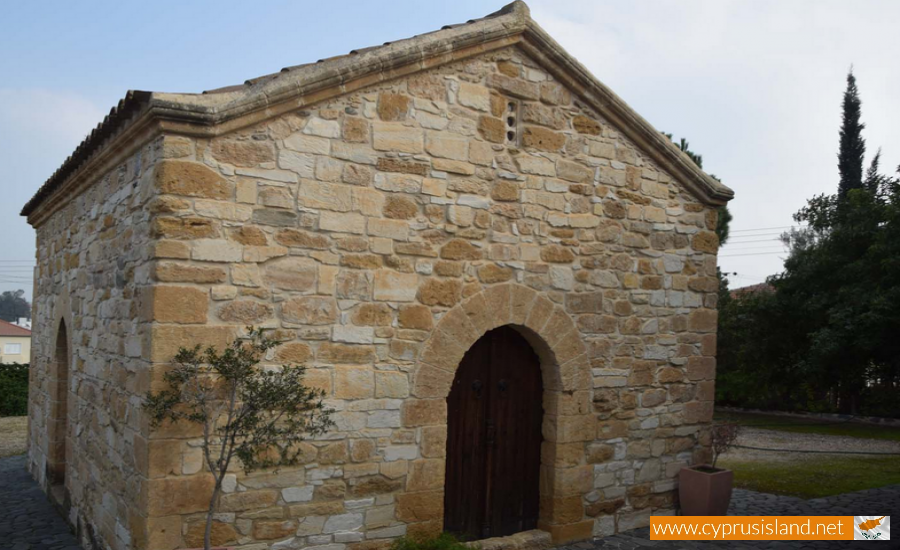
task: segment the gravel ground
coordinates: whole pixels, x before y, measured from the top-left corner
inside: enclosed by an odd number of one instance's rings
[[[841,436],[784,432],[766,429],[745,427],[741,431],[736,444],[745,446],[799,450],[832,451],[852,451],[900,453],[900,441],[865,439]],[[759,460],[776,461],[795,461],[826,456],[819,453],[800,453],[761,451],[736,448],[722,455],[722,458],[740,461],[755,461]]]
[[[5,457],[26,453],[27,435],[27,417],[0,417],[0,457]]]

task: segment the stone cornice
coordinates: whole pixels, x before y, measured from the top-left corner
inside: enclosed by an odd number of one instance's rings
[[[407,76],[454,61],[515,45],[520,47],[626,135],[704,203],[714,205],[724,204],[733,197],[733,191],[706,174],[666,138],[595,77],[533,21],[525,2],[515,1],[494,14],[457,26],[452,26],[430,33],[302,66],[284,69],[281,73],[249,81],[244,86],[202,94],[181,94],[130,92],[25,206],[21,212],[36,227],[69,196],[114,163],[160,133],[169,133],[213,137],[371,85]]]

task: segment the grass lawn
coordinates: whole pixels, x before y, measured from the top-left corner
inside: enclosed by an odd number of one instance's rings
[[[716,420],[736,422],[742,425],[782,431],[814,434],[844,436],[861,438],[900,441],[900,427],[892,427],[858,423],[829,421],[823,419],[749,413],[723,412],[717,412],[715,416]]]
[[[26,451],[27,431],[27,417],[23,416],[21,417],[0,417],[0,458],[24,453]]]
[[[892,484],[900,484],[900,460],[897,456],[881,457],[852,456],[848,457],[825,457],[786,462],[733,461],[721,458],[718,465],[734,470],[734,483],[735,487],[768,493],[795,496],[807,499],[821,497],[879,487]]]

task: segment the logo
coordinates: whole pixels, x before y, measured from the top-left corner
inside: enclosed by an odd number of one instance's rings
[[[890,516],[854,516],[854,540],[890,540]]]

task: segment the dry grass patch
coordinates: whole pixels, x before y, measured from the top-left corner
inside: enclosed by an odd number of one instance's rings
[[[0,457],[5,457],[26,453],[27,435],[27,417],[22,416],[20,417],[0,417]]]

